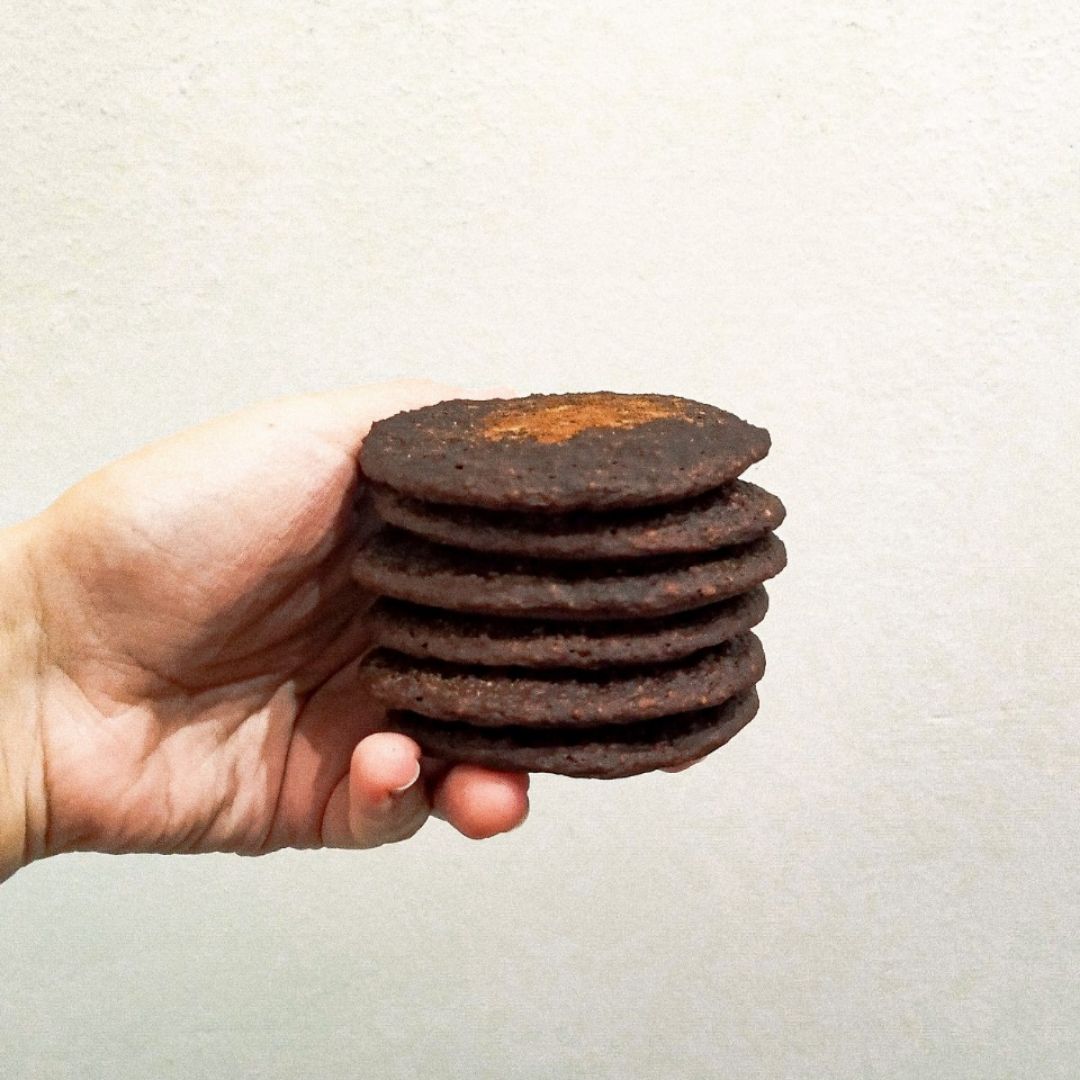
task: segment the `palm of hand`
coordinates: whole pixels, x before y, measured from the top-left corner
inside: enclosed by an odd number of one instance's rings
[[[429,805],[418,789],[371,829],[363,814],[378,816],[387,791],[368,792],[370,807],[356,806],[372,783],[357,760],[356,744],[378,728],[383,714],[355,685],[355,657],[365,648],[364,598],[348,573],[365,522],[356,507],[356,450],[369,422],[360,423],[346,401],[319,396],[265,406],[184,434],[117,463],[74,488],[49,511],[55,520],[40,558],[41,600],[51,653],[47,667],[44,743],[49,797],[48,850],[263,851],[283,846],[363,846],[409,835],[424,822]],[[415,751],[403,737],[382,736],[382,776],[403,785],[416,773]],[[503,781],[494,827],[476,826],[474,832],[500,831],[524,815],[524,779],[489,775],[488,783]],[[381,403],[368,402],[375,415],[421,403],[409,400]],[[412,399],[432,400],[431,389],[412,389]]]

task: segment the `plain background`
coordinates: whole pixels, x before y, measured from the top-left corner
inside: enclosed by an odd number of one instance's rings
[[[69,856],[29,868],[0,889],[0,1075],[22,1077],[747,1078],[1074,1078],[1080,1065],[1080,807],[1077,439],[1080,343],[1080,15],[1072,2],[516,2],[35,3],[7,5],[0,35],[0,523],[33,514],[87,471],[157,436],[264,397],[406,375],[534,390],[609,389],[672,392],[715,402],[772,429],[775,452],[753,475],[787,501],[790,560],[762,633],[770,658],[759,719],[727,749],[692,771],[609,784],[538,778],[527,828],[478,846],[433,821],[413,843],[372,853],[283,853],[263,859]]]

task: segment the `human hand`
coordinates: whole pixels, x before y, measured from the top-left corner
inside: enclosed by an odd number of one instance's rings
[[[0,711],[0,748],[17,747],[8,757],[8,800],[15,803],[4,825],[5,788],[0,774],[0,842],[22,836],[22,855],[8,853],[8,870],[34,858],[72,850],[179,852],[224,851],[257,854],[285,847],[368,847],[412,836],[433,811],[471,838],[487,837],[518,825],[527,813],[527,776],[421,761],[418,745],[403,735],[380,731],[384,713],[358,687],[355,661],[368,644],[363,614],[369,601],[350,578],[350,564],[370,520],[358,505],[356,455],[372,421],[454,394],[430,383],[396,383],[262,404],[166,439],[109,466],[71,488],[48,511],[8,534],[8,567],[16,559],[23,615],[9,622],[26,642],[33,687]]]

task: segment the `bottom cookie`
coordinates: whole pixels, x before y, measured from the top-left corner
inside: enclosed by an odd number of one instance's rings
[[[753,688],[717,706],[647,721],[580,728],[477,727],[466,724],[435,721],[411,712],[391,712],[388,717],[391,728],[417,740],[426,754],[454,762],[466,762],[509,771],[547,772],[582,778],[613,779],[686,764],[724,745],[754,717],[759,707],[757,691]]]

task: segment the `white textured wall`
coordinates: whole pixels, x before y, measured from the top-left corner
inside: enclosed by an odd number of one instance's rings
[[[260,397],[406,373],[540,389],[608,388],[671,391],[716,402],[772,429],[775,453],[754,475],[788,502],[791,567],[775,587],[762,715],[733,745],[698,770],[607,785],[540,778],[526,830],[474,846],[435,822],[407,847],[360,854],[283,853],[265,860],[69,857],[29,869],[0,890],[0,1074],[7,1077],[669,1078],[1075,1077],[1080,1054],[1080,785],[1077,494],[1080,332],[1080,13],[1073,2],[463,2],[117,3],[9,2],[0,33],[0,524],[34,512],[90,468],[158,435]]]

